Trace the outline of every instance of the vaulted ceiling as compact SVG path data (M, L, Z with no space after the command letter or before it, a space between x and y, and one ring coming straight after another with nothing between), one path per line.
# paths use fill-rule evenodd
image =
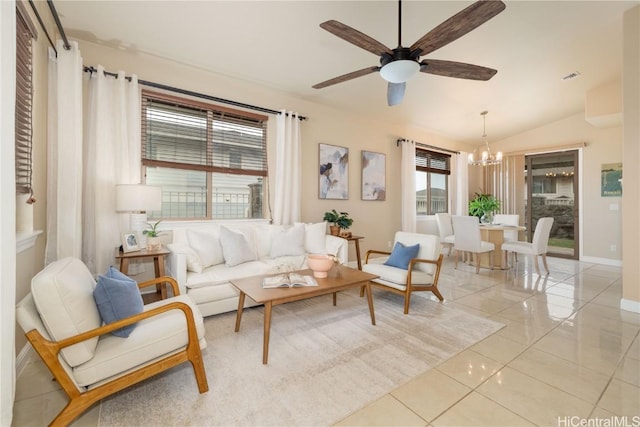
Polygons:
M54 1L64 28L69 37L110 45L122 49L148 53L273 88L307 100L393 122L407 123L468 143L479 143L482 132L481 111L488 110L487 133L493 141L584 111L584 93L601 85L621 78L622 56L622 15L639 1L507 1L504 11L478 28L425 57L470 63L497 69L498 73L488 82L464 80L420 73L408 82L405 98L401 105L389 107L386 102L386 82L376 73L321 89L313 89L312 85L339 75L379 64L379 58L321 29L319 24L332 18L359 30L393 49L398 43L398 2L390 1L75 1ZM402 45L408 46L440 23L472 3L468 1L404 1L402 5ZM561 78L575 71L581 73L577 78L566 80Z

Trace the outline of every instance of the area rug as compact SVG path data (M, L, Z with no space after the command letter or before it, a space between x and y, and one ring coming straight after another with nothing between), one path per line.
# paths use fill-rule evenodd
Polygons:
M460 311L416 294L412 299L410 315L403 315L403 297L387 292L375 291L374 296L376 326L371 325L366 298L360 298L355 290L338 294L338 304L334 308L330 295L278 306L273 308L269 360L268 366L262 363L263 306L244 310L240 332L234 333L235 312L205 318L208 347L203 353L210 391L199 395L191 366L185 364L104 400L100 412L100 426L158 426L162 425L199 426L268 426L331 425L500 329L504 325Z

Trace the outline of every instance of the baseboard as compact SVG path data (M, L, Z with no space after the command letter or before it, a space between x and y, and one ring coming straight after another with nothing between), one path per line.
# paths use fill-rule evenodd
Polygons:
M579 260L581 261L591 263L606 265L620 267L622 267L622 260L613 259L596 257L583 257Z
M20 375L27 365L31 358L35 354L32 347L28 342L21 350L16 357L16 378L20 376Z
M628 311L636 313L640 313L640 301L636 301L627 299L621 299L620 306L622 310Z

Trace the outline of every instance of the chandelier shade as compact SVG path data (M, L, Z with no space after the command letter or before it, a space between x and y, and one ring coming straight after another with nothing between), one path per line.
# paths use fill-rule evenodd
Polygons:
M480 158L476 158L475 154L476 150L468 155L468 165L481 165L483 166L494 165L502 163L502 159L503 155L500 151L495 154L492 153L488 142L486 131L486 116L488 113L488 111L484 111L480 113L483 117L483 133L482 138L484 138L485 148L482 152Z

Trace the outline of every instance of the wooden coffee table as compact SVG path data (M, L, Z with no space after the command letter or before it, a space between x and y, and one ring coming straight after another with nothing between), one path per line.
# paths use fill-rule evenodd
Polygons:
M333 293L333 305L336 306L337 292L355 287L365 287L372 325L375 325L375 316L370 281L378 277L378 276L343 266L333 267L329 273L328 278L317 278L318 287L292 287L263 289L262 282L265 275L255 276L239 279L235 279L230 281L240 292L235 328L235 332L239 332L246 294L258 303L264 304L263 364L268 364L268 355L272 306L302 300L326 294ZM312 275L311 270L303 270L297 272L306 275Z

